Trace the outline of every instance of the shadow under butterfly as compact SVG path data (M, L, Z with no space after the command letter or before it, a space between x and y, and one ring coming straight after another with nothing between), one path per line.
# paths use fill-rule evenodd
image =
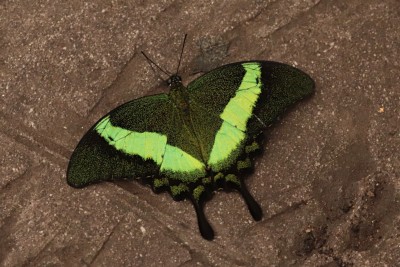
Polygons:
M253 218L257 221L262 219L262 209L247 190L243 177L246 170L252 169L252 160L260 147L260 139L263 130L275 120L285 109L314 92L314 81L303 71L282 63L258 60L233 63L214 69L191 82L185 88L178 73L186 38L186 34L176 74L171 75L156 65L145 55L148 61L170 76L167 81L170 91L166 93L143 97L126 103L116 108L100 119L83 137L72 154L67 171L67 181L69 185L78 188L102 181L109 181L134 177L141 178L150 185L155 192L168 191L175 200L190 199L194 206L197 216L200 232L204 239L210 240L214 239L214 232L207 220L203 211L204 202L209 199L213 191L222 188L233 188L240 192Z

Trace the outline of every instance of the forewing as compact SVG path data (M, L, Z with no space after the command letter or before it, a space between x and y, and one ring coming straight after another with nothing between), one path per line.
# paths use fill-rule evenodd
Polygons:
M70 185L77 187L81 187L91 183L122 178L139 177L160 175L180 179L193 179L204 174L204 165L201 161L201 157L193 137L166 93L153 96L145 97L131 101L115 109L101 119L86 133L72 154L67 173L67 180Z
M206 154L207 165L215 171L219 171L230 168L237 160L238 156L243 152L244 146L249 136L256 136L262 129L276 118L287 106L308 94L312 92L314 84L309 76L297 69L282 63L262 61L255 61L251 62L243 62L226 65L211 71L190 83L188 87L190 102L191 115L195 131Z
M223 66L216 69L198 78L188 85L188 89L190 101L190 112L195 131L203 148L203 152L206 156L208 166L210 166L212 170L217 171L227 168L236 160L245 140L245 131L243 131L242 125L235 125L235 122L226 118L236 114L224 114L224 111L235 96L237 90L240 86L245 75L246 71L240 63Z
M305 97L309 96L315 91L315 84L312 78L306 73L299 69L283 63L267 61L260 62L262 69L262 73L261 77L262 85L262 93L254 110L254 117L248 121L248 131L250 135L255 135L275 121L286 109Z

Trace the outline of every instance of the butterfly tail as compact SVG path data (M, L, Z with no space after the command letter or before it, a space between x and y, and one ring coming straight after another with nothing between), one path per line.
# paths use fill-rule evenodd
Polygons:
M262 219L262 210L260 206L250 193L247 188L242 178L240 178L233 174L229 174L224 177L226 183L231 186L238 191L242 196L254 220L258 221Z
M203 185L199 185L193 189L192 193L190 197L196 212L198 222L199 230L203 238L207 240L213 240L214 236L214 232L206 217L204 213L204 205L205 201L204 200L206 196L206 191L204 186Z
M241 194L248 208L250 213L255 221L260 221L262 218L262 210L260 206L250 193L245 185L245 184L242 180L241 185L238 189L238 190Z

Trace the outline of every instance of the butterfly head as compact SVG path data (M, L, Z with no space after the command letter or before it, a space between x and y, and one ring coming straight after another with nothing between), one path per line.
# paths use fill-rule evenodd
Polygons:
M181 77L176 74L173 75L168 78L167 83L169 87L173 87L177 85L180 85L182 81Z

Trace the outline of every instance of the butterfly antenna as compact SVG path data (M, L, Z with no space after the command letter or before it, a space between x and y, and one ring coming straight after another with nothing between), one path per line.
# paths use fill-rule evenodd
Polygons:
M170 75L172 74L167 71L163 69L153 61L142 51L141 52L146 59L147 59L148 63L152 69L153 71L156 75L158 77L162 80L166 80L164 79L159 75L158 75L153 66L154 66L169 77L172 76Z
M187 36L187 34L185 34L183 42L181 51L178 63L177 69L175 74L179 74L178 73L180 66L184 50L186 40Z

